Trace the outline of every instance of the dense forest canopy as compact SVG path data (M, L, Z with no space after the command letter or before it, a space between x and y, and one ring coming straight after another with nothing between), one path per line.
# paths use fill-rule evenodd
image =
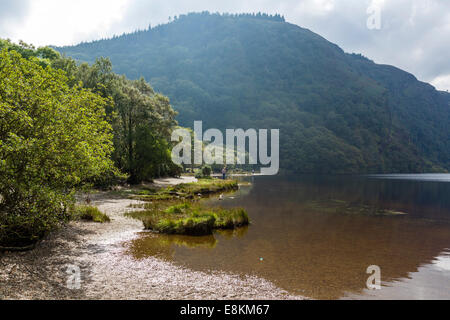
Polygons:
M194 120L203 120L206 127L229 128L279 128L281 132L281 167L299 172L329 173L382 172L417 172L446 171L450 169L450 129L449 94L435 90L431 85L420 82L412 75L391 66L379 65L359 55L346 53L337 46L308 30L286 22L283 17L260 14L224 15L205 12L178 16L171 23L105 40L69 47L57 48L60 52L79 60L93 63L97 57L109 57L113 63L115 72L136 80L142 76L154 86L156 90L168 96L179 113L178 120L182 126L192 126Z

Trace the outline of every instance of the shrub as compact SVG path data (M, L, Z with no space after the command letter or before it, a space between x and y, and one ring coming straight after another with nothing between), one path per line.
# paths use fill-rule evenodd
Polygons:
M183 171L183 167L172 162L169 165L169 169L168 174L171 176L176 177L180 177L182 175Z
M50 232L52 230L68 220L69 218L68 208L72 200L70 195L64 196L47 188L44 187L27 190L20 190L16 188L9 194L3 197L0 203L0 247L25 247L35 243Z
M195 178L200 179L207 179L211 178L211 176L212 170L210 166L203 166L200 171L195 174Z
M204 177L210 177L211 175L212 170L210 166L204 166L202 169L202 173Z

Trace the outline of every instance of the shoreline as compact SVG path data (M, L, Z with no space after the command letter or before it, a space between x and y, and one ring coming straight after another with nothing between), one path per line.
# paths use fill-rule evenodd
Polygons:
M108 215L112 221L102 224L75 221L54 232L37 245L34 250L26 252L12 252L0 254L0 299L39 299L62 300L70 299L105 300L119 299L130 300L146 300L169 299L186 300L190 299L221 300L229 299L288 300L305 299L290 294L264 279L253 276L242 276L218 271L208 272L194 271L154 257L137 260L127 253L126 244L138 237L143 230L142 221L123 216L128 211L135 211L129 205L142 203L141 201L128 199L105 192L92 195L92 204ZM70 276L66 272L69 265L79 267L81 272L81 290L71 290L67 288L67 281ZM179 179L170 178L155 180L155 185L165 186L196 181L192 176Z

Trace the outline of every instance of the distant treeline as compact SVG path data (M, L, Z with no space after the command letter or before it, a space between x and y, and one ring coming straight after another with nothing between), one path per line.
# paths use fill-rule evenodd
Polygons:
M189 19L193 17L206 17L210 16L215 17L226 17L230 18L251 19L255 19L271 21L280 22L285 22L285 17L279 14L270 14L258 12L259 13L240 13L236 14L230 13L211 13L208 11L204 11L199 13L193 12L185 14L180 14L179 16L169 17L170 22L182 22L186 19ZM147 29L139 29L129 33L124 33L120 35L116 35L112 36L112 40L123 36L128 36L137 35L149 31L153 29L164 29L167 24L159 24L153 27L150 23ZM88 44L110 39L111 38L102 38L97 40L91 41L83 41L77 46L83 46L84 44Z
M280 129L281 168L303 173L373 173L444 172L450 170L450 94L435 90L431 85L418 81L413 75L391 66L379 65L360 55L346 53L336 45L308 30L285 22L279 15L271 16L262 14L222 15L205 12L181 16L171 23L144 31L107 40L57 49L77 60L92 62L99 56L109 56L115 71L135 80L143 76L157 90L170 97L172 105L179 113L177 120L184 126L192 126L195 120L203 120L204 128L259 128Z

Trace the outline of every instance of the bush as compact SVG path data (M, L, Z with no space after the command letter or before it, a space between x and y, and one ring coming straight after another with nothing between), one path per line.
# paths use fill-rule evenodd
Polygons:
M212 170L210 166L204 166L202 169L202 173L204 177L210 177L211 175Z
M181 176L183 172L183 167L172 162L171 162L169 166L169 175L175 177L181 177Z
M34 244L46 235L53 229L68 221L69 217L68 208L73 199L70 195L64 196L45 187L24 191L15 190L3 197L0 203L0 247L25 247Z
M200 171L196 173L195 178L200 179L206 179L211 178L211 176L212 170L210 166L203 166Z

